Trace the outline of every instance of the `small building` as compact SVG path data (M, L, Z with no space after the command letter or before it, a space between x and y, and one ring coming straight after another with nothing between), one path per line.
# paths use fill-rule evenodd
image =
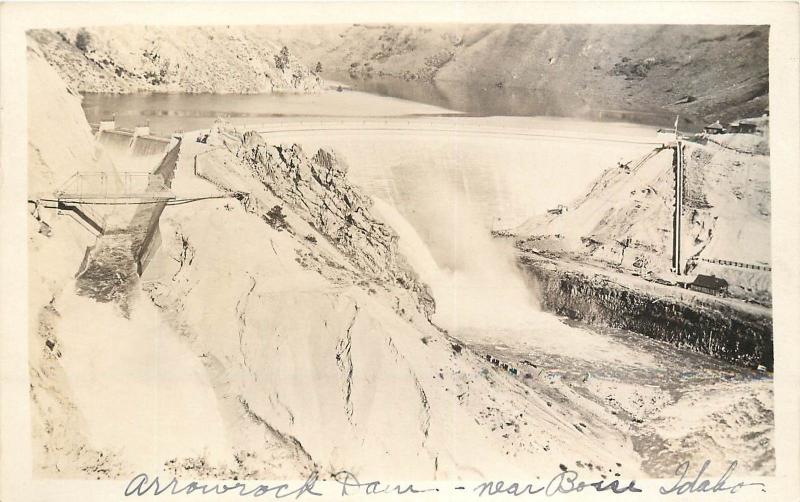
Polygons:
M757 126L755 123L744 121L737 121L729 124L729 132L733 133L748 134L755 134L757 131Z
M559 215L567 212L568 211L568 207L562 204L560 204L555 208L546 210L548 214L550 214Z
M725 129L719 121L717 121L704 127L704 131L708 134L721 134L725 132Z
M726 280L712 276L700 274L695 279L693 282L688 284L687 287L692 290L718 296L726 294L728 289L728 284Z
M677 137L677 133L675 129L669 129L661 128L657 130L657 136L658 138L666 141L673 140Z
M149 125L144 125L146 126L136 126L134 129L134 133L133 131L134 136L146 136L150 135L150 129Z
M113 131L115 128L115 119L110 119L112 120L102 120L99 122L98 131L100 132L109 131Z

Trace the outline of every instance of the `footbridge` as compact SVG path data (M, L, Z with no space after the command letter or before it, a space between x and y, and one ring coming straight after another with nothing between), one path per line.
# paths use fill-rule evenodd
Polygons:
M182 197L175 194L171 189L180 150L179 140L152 172L80 171L73 174L53 193L29 201L37 213L40 208L56 209L59 214L69 216L97 238L97 244L88 250L78 277L85 275L106 276L108 271L98 269L118 267L118 263L106 257L104 253L116 259L126 254L140 276L159 243L159 220L165 208L171 205L185 204L203 200L237 197L242 198L244 194L234 193L204 196Z
M41 208L56 209L62 214L72 216L89 231L96 235L124 230L126 223L117 221L112 217L130 207L137 211L137 206L148 206L162 209L167 206L185 204L205 200L227 198L241 198L247 194L236 192L228 194L196 197L181 197L174 194L167 185L161 174L133 172L107 173L100 172L79 172L72 175L62 188L50 195L28 201Z
M158 174L137 172L110 172L76 172L56 191L51 195L33 201L42 207L57 209L59 213L71 216L89 231L97 235L105 233L113 228L111 218L114 212L111 206L139 206L144 205L163 206L177 198L165 184L163 176Z

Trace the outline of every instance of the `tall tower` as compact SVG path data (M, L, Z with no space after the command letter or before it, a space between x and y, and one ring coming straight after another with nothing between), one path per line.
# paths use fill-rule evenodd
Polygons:
M682 143L678 134L678 125L679 117L676 115L675 128L675 160L674 164L675 168L675 207L673 231L673 261L672 265L677 275L682 275L681 242L681 219L683 200L683 167Z

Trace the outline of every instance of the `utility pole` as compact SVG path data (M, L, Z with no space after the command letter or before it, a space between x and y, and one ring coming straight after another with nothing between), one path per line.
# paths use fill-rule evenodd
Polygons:
M679 116L676 116L675 127L675 154L676 158L675 167L675 206L673 236L673 267L677 276L682 275L681 264L681 220L683 197L683 169L682 146L678 131Z

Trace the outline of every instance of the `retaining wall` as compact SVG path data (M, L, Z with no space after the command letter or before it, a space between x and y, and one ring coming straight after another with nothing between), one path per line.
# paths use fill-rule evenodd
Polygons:
M521 256L519 265L538 290L542 309L593 325L626 329L682 347L689 348L735 364L751 367L762 365L771 371L773 367L773 326L771 312L767 309L734 307L733 303L695 298L688 300L680 297L638 290L618 283L605 276L593 276L561 266L556 262Z

